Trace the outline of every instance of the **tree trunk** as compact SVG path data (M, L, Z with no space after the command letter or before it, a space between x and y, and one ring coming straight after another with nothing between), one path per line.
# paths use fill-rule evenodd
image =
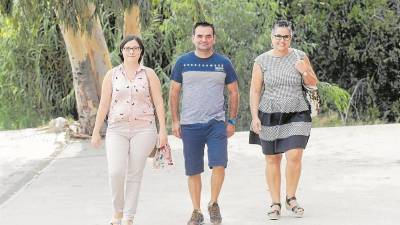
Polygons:
M96 87L95 76L90 57L84 42L85 38L81 31L74 32L72 28L65 27L60 24L60 28L66 45L72 69L73 77L73 84L76 98L80 127L79 133L87 134L91 134L94 126L96 114L99 103L99 98L97 94Z
M75 31L71 28L60 25L61 30L67 49L73 73L73 82L77 105L77 109L79 117L80 129L78 132L82 134L91 134L94 126L97 111L101 94L101 88L103 79L108 70L110 70L112 66L108 50L100 22L99 18L94 18L92 29L90 34L83 31ZM89 4L86 12L82 17L91 17L95 9L94 4Z
M86 33L83 34L84 40L84 44L87 49L93 71L92 71L91 75L94 75L95 84L96 84L97 95L100 100L101 92L102 82L108 70L110 70L112 66L107 45L105 39L103 31L98 17L94 17L93 26L90 35ZM94 4L90 4L88 8L89 17L94 13L95 8Z
M125 37L128 35L133 35L140 36L141 32L140 21L140 10L139 6L135 5L136 6L132 6L130 9L126 9L124 13L124 23L123 36Z

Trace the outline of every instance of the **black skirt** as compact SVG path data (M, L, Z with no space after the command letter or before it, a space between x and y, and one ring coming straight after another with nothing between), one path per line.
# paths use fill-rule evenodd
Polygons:
M311 128L311 120L310 111L283 113L280 112L276 113L266 113L259 110L259 117L261 121L262 129L260 136L251 130L249 134L249 143L261 145L264 155L271 155L285 153L287 150L300 148L305 149L308 142Z

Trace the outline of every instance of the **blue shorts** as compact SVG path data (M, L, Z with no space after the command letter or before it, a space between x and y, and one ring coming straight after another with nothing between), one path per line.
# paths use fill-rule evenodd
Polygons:
M208 164L210 168L217 166L222 166L226 168L228 159L227 158L227 141L226 126L224 121L219 121L214 119L206 123L201 123L181 125L181 135L183 142L183 150L185 162L185 167L186 175L189 176L200 174L204 171L204 150L205 144L207 144L208 150Z

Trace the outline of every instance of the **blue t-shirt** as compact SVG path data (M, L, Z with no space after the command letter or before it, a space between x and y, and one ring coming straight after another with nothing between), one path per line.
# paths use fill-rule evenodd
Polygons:
M232 64L229 59L222 55L215 53L208 58L200 58L196 56L194 52L190 52L179 57L172 71L172 80L182 84L182 99L181 124L185 124L206 123L213 119L225 121L224 96L224 87L228 84L237 81L237 76Z

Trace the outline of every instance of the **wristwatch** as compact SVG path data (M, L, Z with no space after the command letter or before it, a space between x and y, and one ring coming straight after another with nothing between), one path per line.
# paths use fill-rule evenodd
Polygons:
M232 119L228 119L227 122L228 123L234 126L235 126L237 122L236 119L237 118L230 118Z

